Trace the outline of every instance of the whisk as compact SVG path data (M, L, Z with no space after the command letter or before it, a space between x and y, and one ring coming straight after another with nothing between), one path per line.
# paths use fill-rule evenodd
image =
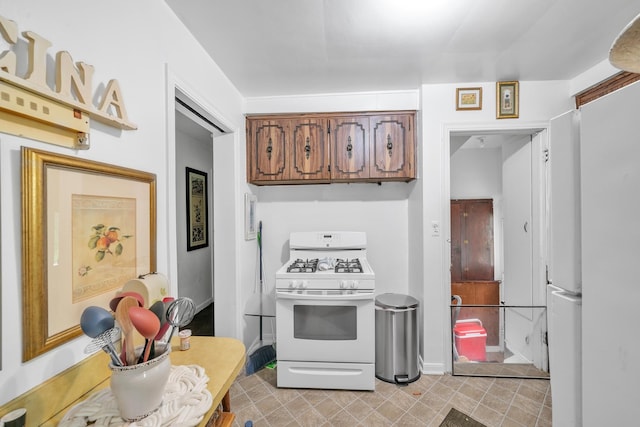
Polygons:
M94 338L85 348L85 354L91 354L101 349L110 356L112 363L116 366L123 366L123 362L119 358L115 349L113 346L113 342L120 339L120 330L117 326L112 328L108 329Z

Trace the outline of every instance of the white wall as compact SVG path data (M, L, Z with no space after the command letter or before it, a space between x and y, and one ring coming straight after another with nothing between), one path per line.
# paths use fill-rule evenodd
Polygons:
M520 119L496 120L495 115L495 82L480 83L423 85L421 89L422 148L420 161L421 165L421 194L412 196L410 208L411 227L415 227L420 233L410 233L409 246L423 255L419 258L412 257L409 268L416 277L411 280L424 284L423 307L423 368L425 372L443 372L450 368L450 338L446 331L449 326L450 282L449 268L450 246L446 240L450 238L449 133L458 130L472 130L523 129L544 127L550 118L572 108L568 82L558 81L542 82L520 82ZM455 89L462 86L483 87L483 105L481 111L455 111ZM434 235L430 231L432 220L441 224L441 235ZM415 224L422 221L421 227Z
M451 182L450 180L451 199L460 199L499 198L502 193L501 175L502 165L500 148L484 149L458 149L450 158Z
M244 191L244 125L241 96L164 3L151 0L130 1L116 0L96 7L94 3L75 0L52 2L41 0L0 0L1 15L16 22L20 32L32 30L53 43L48 52L50 68L57 51L67 50L75 61L82 61L95 66L93 88L103 87L112 77L119 81L130 120L139 126L136 131L120 131L93 121L91 128L91 148L86 151L75 151L0 133L0 167L2 270L1 304L2 328L2 369L0 373L0 405L85 358L84 349L89 341L86 337L78 338L26 363L22 363L21 229L20 216L20 171L19 150L22 145L151 172L157 174L157 269L175 279L171 250L172 231L169 222L170 200L175 184L166 173L169 157L167 153L167 130L172 120L166 112L173 109L173 99L169 109L167 89L167 63L175 75L213 108L223 121L232 127L236 139L225 146L227 157L220 172L226 179L220 183L229 189L224 215L233 218L242 208L241 195ZM229 289L226 307L233 320L226 326L225 335L237 336L235 282L243 279L243 271L236 263L246 249L241 238L242 227L232 221L231 229L220 243L231 249L218 264L218 274ZM26 68L23 51L17 75L24 76ZM0 52L11 48L1 38ZM25 50L25 42L16 47Z

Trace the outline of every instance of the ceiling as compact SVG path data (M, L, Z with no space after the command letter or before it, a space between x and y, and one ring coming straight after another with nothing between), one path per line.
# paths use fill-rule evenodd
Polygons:
M281 95L415 89L422 84L504 81L513 80L562 80L571 79L607 58L611 45L621 31L640 11L640 0L270 0L165 0L241 93L245 97Z

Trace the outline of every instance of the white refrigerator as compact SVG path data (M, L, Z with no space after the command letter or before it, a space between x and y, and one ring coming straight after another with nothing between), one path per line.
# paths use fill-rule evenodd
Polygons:
M635 83L582 107L580 128L582 287L583 291L582 334L582 376L583 426L640 425L640 403L638 389L640 385L640 324L638 307L640 293L640 83Z
M551 199L549 207L550 237L549 241L550 281L547 304L553 426L592 426L637 425L640 418L640 404L637 397L640 384L640 316L637 308L640 296L640 84L636 83L582 106L579 110L551 120L549 182Z
M582 365L581 361L582 343L582 292L580 178L580 112L572 111L551 120L549 133L548 192L550 196L549 205L549 253L547 303L549 365L551 376L552 402L552 422L554 426L582 426Z

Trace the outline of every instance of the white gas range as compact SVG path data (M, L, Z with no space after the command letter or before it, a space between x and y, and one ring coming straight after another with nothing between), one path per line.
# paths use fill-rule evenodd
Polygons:
M276 272L276 318L278 367L277 372L278 387L371 390L375 389L375 275L366 258L366 234L362 232L297 232L290 235L290 260Z

